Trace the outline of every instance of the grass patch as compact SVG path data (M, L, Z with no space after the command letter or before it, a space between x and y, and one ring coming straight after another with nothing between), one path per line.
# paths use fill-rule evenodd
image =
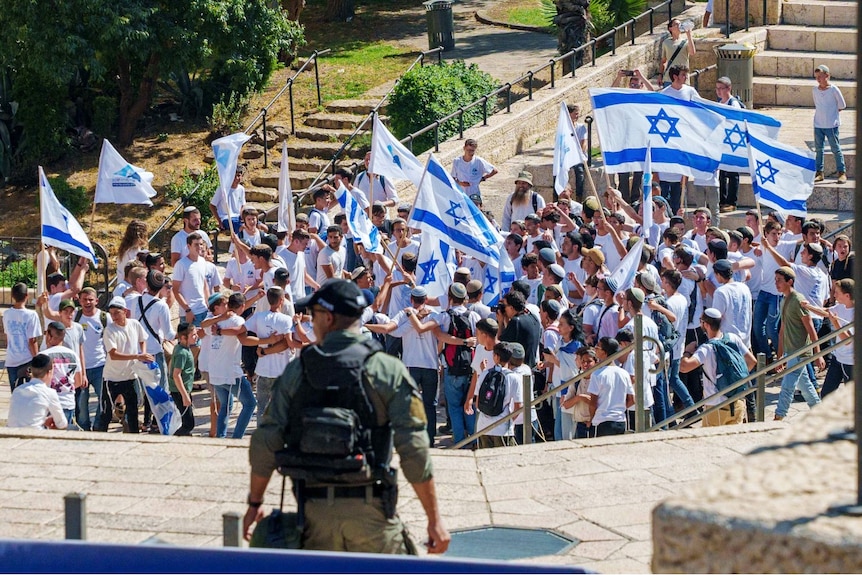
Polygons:
M354 98L377 86L386 79L400 76L412 62L416 55L405 49L401 49L382 41L369 44L354 43L320 58L321 70L328 72L321 79L321 89L324 100Z
M537 2L537 7L515 7L510 10L508 14L508 21L511 23L530 26L550 28L544 13Z

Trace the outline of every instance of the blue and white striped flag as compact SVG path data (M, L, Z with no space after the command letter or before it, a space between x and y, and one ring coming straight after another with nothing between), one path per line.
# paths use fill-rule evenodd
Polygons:
M428 293L428 297L433 298L445 295L449 287L453 282L454 272L457 267L455 257L455 250L449 246L445 239L439 236L423 233L417 256L416 279L416 285L424 287Z
M724 117L692 102L681 100L659 93L627 89L589 89L605 167L608 173L643 171L647 142L652 146L652 170L679 174L700 179L711 178L721 160Z
M719 169L730 172L743 173L749 173L749 162L745 138L746 122L749 130L760 136L777 139L781 122L767 115L752 111L710 101L700 98L695 98L691 100L724 117L724 121L722 141L722 157Z
M516 280L514 265L508 255L502 243L498 246L500 254L500 259L498 267L487 263L484 269L483 287L483 303L490 306L497 305L502 297L510 290L512 283Z
M652 178L651 144L648 141L642 179L641 207L642 215L642 234L645 239L648 239L650 231L653 225Z
M641 259L644 243L644 239L640 237L622 260L618 266L607 278L608 287L616 293L620 293L630 288L634 285L634 278Z
M500 248L503 238L487 218L465 194L460 186L456 184L449 173L431 153L426 166L426 174L419 189L408 224L410 227L420 229L425 233L441 236L453 247L482 262L496 266L500 258Z
M813 191L815 172L815 160L812 152L786 145L767 137L757 135L747 130L747 137L749 160L749 168L756 200L786 215L792 215L803 218L807 216L807 200Z
M368 168L369 172L394 181L408 179L418 188L424 171L421 163L412 152L405 147L398 139L393 136L380 120L376 113L374 116L371 149L371 155Z
M368 252L380 254L383 250L380 238L380 233L376 226L369 220L367 215L356 199L353 194L349 193L345 186L341 184L335 193L335 197L346 215L346 220L349 228L354 237L354 241L363 245Z
M555 189L558 194L563 192L569 182L569 169L573 166L586 162L587 159L575 135L575 130L566 104L563 100L560 104L560 111L555 139L553 173L555 180Z
M43 168L39 166L38 171L40 190L41 233L42 241L45 245L57 247L75 255L87 257L95 264L96 260L95 253L87 235L74 217L57 199L45 175Z

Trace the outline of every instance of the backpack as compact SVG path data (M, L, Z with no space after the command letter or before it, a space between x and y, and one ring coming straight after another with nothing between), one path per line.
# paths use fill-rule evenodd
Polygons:
M735 346L731 342L727 334L723 334L721 338L715 338L708 341L713 347L716 360L716 376L715 385L719 393L723 393L723 390L731 386L749 375L749 371L744 359ZM745 391L749 384L745 384L725 396L732 397Z
M465 345L456 345L446 344L444 350L445 359L449 375L458 376L468 375L472 374L472 370L473 350ZM469 311L458 313L450 309L446 312L450 318L450 325L447 333L459 339L466 339L472 337L473 335L469 320Z
M740 99L734 96L731 96L728 101L727 105L731 105L732 107L732 102L736 101L740 106L741 109L746 109L746 106L744 102Z
M325 353L316 345L306 347L300 354L303 381L291 398L285 435L285 448L275 454L279 472L296 480L303 480L317 484L342 485L373 485L387 476L393 447L392 431L384 403L377 392L369 383L365 370L366 360L383 349L375 340L363 340L335 353Z
M671 352L681 335L675 328L673 324L665 315L658 311L652 311L651 317L656 324L658 328L659 339L662 343L665 352ZM666 298L659 296L654 300L665 308L667 305Z
M495 367L488 372L482 382L479 389L477 406L479 411L488 416L498 416L502 414L505 407L506 385L506 373L501 369Z
M103 329L107 326L107 319L108 315L104 310L99 310L99 316ZM82 308L77 308L75 314L74 318L74 322L79 323L83 314Z

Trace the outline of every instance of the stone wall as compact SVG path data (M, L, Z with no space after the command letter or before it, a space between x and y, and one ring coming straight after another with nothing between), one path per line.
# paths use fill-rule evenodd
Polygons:
M730 20L732 29L743 29L745 25L745 6L748 2L749 27L763 26L763 0L729 0L730 12ZM766 25L773 25L779 24L781 19L782 0L766 0ZM714 5L713 22L717 25L722 25L727 22L725 0L715 0Z

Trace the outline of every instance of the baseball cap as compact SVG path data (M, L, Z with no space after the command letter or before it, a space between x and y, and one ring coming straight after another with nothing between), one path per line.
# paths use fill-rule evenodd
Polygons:
M581 252L582 256L590 259L595 265L600 266L605 263L605 257L602 251L598 248L595 247L593 248L582 249Z
M62 299L59 304L58 311L62 311L67 308L74 308L75 306L74 302L70 299Z
M467 292L466 288L463 283L458 282L454 282L449 288L449 294L453 297L459 299L463 299L467 297Z
M822 65L818 65L815 69L815 71L819 71L828 74L830 74L830 70L827 65L820 64Z
M344 279L330 279L323 283L319 289L310 295L295 302L296 311L305 311L314 305L318 305L335 314L352 317L359 317L368 305L366 298L356 284Z
M120 296L114 296L110 301L107 308L117 308L121 309L126 310L128 309L124 298Z

